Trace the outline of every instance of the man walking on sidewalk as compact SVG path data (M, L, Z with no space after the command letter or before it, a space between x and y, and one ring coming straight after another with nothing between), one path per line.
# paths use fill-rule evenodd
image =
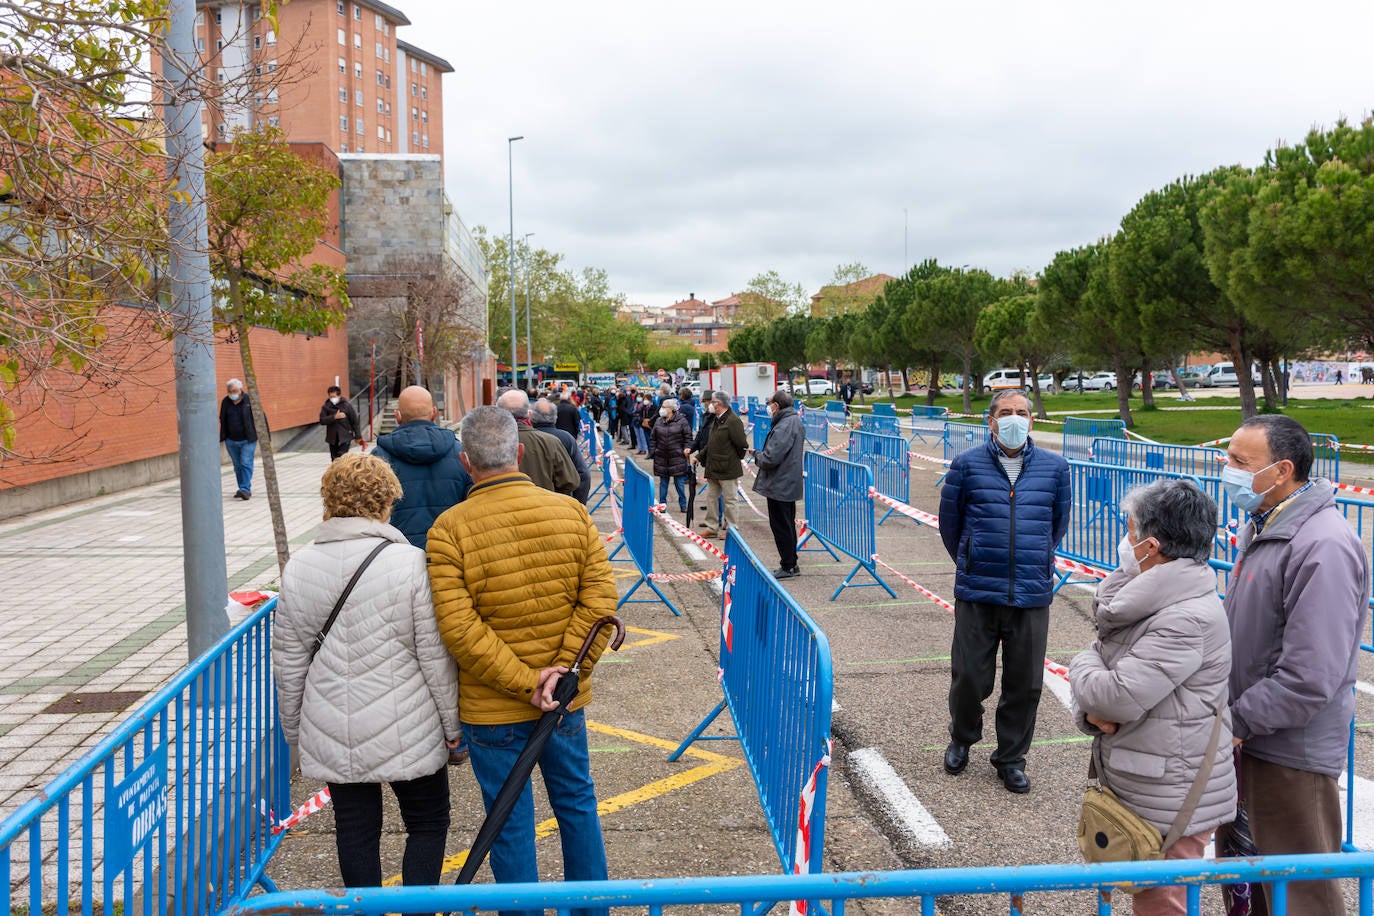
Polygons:
M235 377L226 381L226 395L221 401L219 418L220 422L219 437L224 443L235 473L237 489L232 497L244 500L250 499L256 446L258 436L250 402L241 381Z
M327 398L320 411L319 423L326 427L326 442L330 450L331 462L348 453L352 443L356 441L362 450L366 451L366 442L362 437L357 410L351 402L343 398L340 386L330 386L327 390Z
M939 531L955 567L955 624L951 654L950 741L944 756L944 770L954 776L966 767L970 747L983 735L983 704L995 686L998 646L1002 651L1002 687L996 713L997 748L990 759L1007 791L1028 793L1030 784L1025 772L1026 754L1032 741L1041 690L1053 581L1053 553L1068 529L1071 501L1070 474L1067 462L1060 455L1036 447L1028 437L1032 422L1030 401L1020 390L1005 390L994 396L987 421L994 438L984 446L964 452L952 462L941 493Z
M796 516L796 502L803 498L803 459L805 443L805 429L793 403L793 396L785 390L777 390L768 401L771 424L762 449L753 454L758 473L753 486L753 490L766 498L770 528L780 557L780 567L773 572L776 579L790 578L799 574L795 520Z

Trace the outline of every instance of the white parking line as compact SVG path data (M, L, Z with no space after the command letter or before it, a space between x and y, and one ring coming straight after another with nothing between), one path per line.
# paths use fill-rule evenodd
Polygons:
M1374 686L1364 681L1357 680L1354 685L1356 690L1364 693L1374 695Z
M1370 849L1374 844L1374 781L1360 776L1354 776L1354 827L1353 842L1360 849ZM1343 772L1339 780L1343 826L1345 826L1347 773Z
M865 748L849 755L860 781L872 789L885 812L890 816L898 829L919 845L931 848L949 848L954 844L935 819L924 807L877 749Z
M700 549L697 545L687 540L681 545L684 552L695 560L703 563L707 558L705 552Z

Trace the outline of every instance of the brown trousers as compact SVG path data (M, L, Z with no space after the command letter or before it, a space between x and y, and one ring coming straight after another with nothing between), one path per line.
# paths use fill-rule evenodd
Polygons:
M1187 913L1186 902L1186 889L1181 886L1154 888L1140 892L1133 897L1133 916L1183 916ZM1208 830L1193 835L1180 837L1165 853L1166 860L1187 859L1200 859L1212 832Z
M1339 852L1342 844L1342 822L1337 778L1287 767L1259 759L1242 751L1240 777L1242 795L1255 845L1261 855L1277 855ZM1346 908L1339 880L1289 883L1288 888L1288 912L1305 916L1344 916ZM1267 916L1271 912L1272 886L1264 883L1260 892L1252 894L1252 916Z

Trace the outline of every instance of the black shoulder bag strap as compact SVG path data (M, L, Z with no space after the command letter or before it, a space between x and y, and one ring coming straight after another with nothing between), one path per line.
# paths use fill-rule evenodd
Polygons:
M362 562L348 582L333 608L329 616L316 636L310 651L309 662L312 662L349 596L365 570L371 563L392 541L383 540Z

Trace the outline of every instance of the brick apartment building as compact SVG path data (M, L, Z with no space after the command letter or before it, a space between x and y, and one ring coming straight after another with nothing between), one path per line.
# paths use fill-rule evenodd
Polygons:
M662 308L632 307L622 310L622 317L640 324L648 329L651 342L666 346L690 344L703 353L718 353L726 350L729 334L737 320L741 305L739 296L735 295L709 303L697 299L693 292L689 297Z
M442 76L454 70L443 58L398 39L396 31L410 20L397 8L368 0L295 0L280 6L275 30L256 3L197 2L196 39L202 62L215 82L237 88L207 101L201 126L208 145L229 140L237 128L279 126L298 153L348 178L338 157L394 160L393 172L424 174L420 196L431 203L436 226L421 248L448 258L486 294L486 264L442 189ZM176 409L170 345L155 335L135 336L142 346L137 363L114 393L93 395L78 384L40 400L16 400L18 446L24 454L59 454L60 460L0 463L0 519L177 475ZM339 327L319 336L286 335L255 328L252 341L262 400L276 442L315 428L327 385L338 383L350 395L348 330ZM307 261L349 269L346 239L374 236L365 207L343 214L335 194L329 228ZM474 352L469 368L443 385L449 404L479 403L482 379L494 377L494 362L487 352ZM242 377L237 345L219 335L214 343L219 388L229 377ZM132 304L112 318L112 327L140 321L141 306ZM347 193L367 197L356 170ZM485 340L485 303L479 311Z

